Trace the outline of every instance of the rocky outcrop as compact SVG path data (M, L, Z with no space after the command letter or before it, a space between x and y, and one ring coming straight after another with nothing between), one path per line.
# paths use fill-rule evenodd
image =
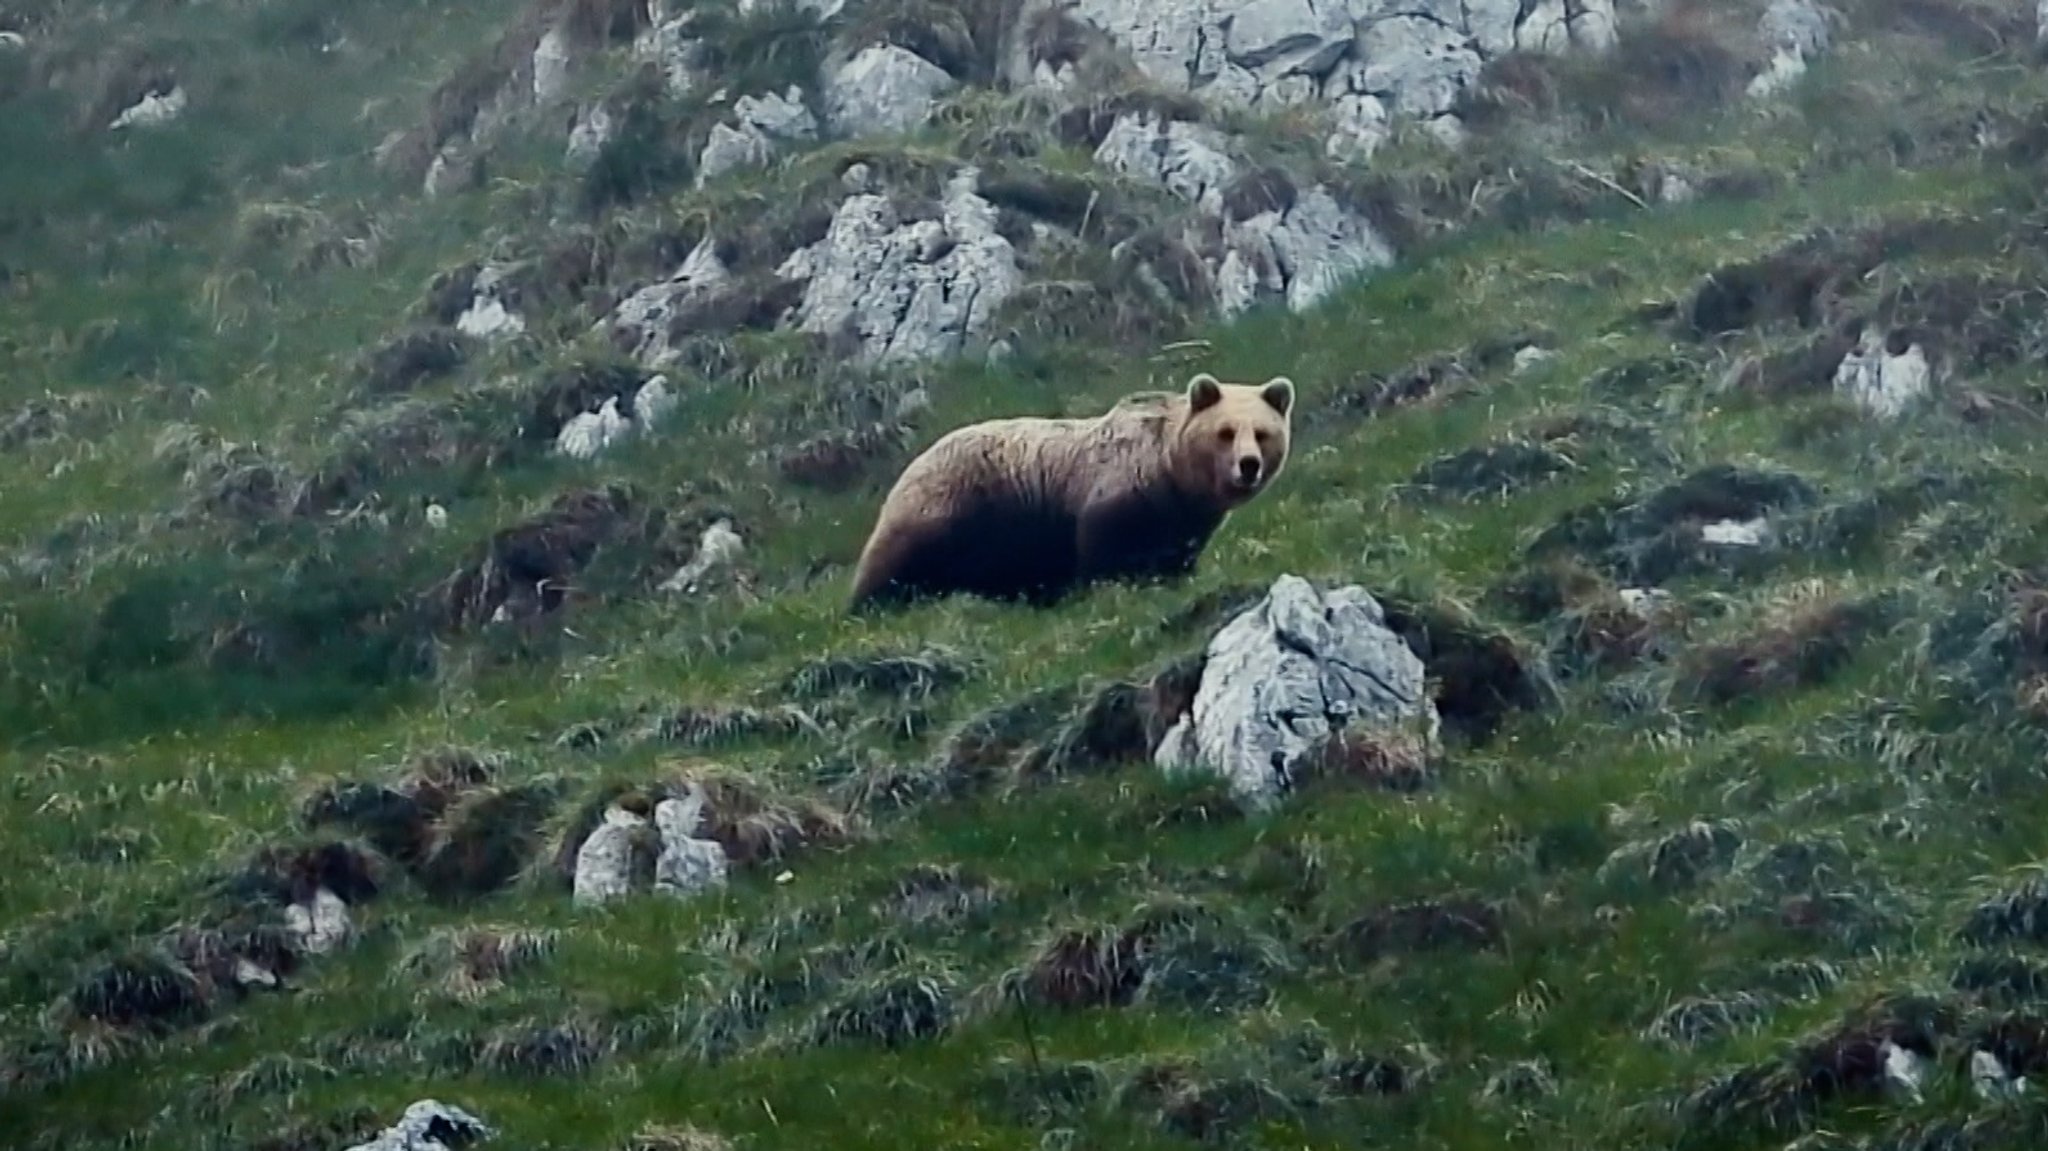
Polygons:
M713 240L708 236L694 247L675 272L662 281L645 286L623 300L602 325L616 346L651 370L662 370L672 365L679 355L674 340L687 329L689 309L712 303L730 286L732 276L717 254Z
M996 209L976 192L978 170L966 166L948 181L934 216L908 219L891 197L879 191L860 190L841 203L823 240L792 254L777 271L785 278L805 281L805 291L796 313L796 326L806 332L853 340L858 361L872 367L958 355L983 340L998 309L1020 288L1023 279L1012 244L998 231Z
M1209 643L1201 678L1189 711L1169 728L1155 753L1155 763L1169 772L1209 770L1223 775L1238 798L1254 809L1269 808L1288 793L1333 735L1363 731L1416 740L1426 748L1436 743L1439 717L1426 689L1424 664L1388 625L1383 607L1365 590L1353 585L1323 592L1298 576L1282 575L1261 601L1232 619Z
M957 82L941 68L906 49L889 43L865 48L829 72L824 85L826 116L834 133L846 137L883 136L908 132L925 123L940 98L957 87Z
M1219 314L1231 317L1264 300L1279 299L1296 312L1313 306L1351 278L1393 263L1394 249L1366 216L1346 209L1323 187L1275 189L1271 204L1240 219L1225 195L1242 174L1222 133L1204 125L1164 119L1152 113L1135 113L1117 118L1094 153L1096 162L1123 176L1158 185L1218 224L1221 242L1207 263Z
M1072 17L1105 33L1153 83L1195 95L1221 108L1265 110L1318 105L1329 114L1328 148L1334 154L1366 158L1385 140L1391 116L1414 117L1455 132L1454 105L1487 61L1514 50L1555 53L1568 50L1607 51L1617 40L1617 15L1612 0L1278 0L1081 0L1068 9ZM1018 80L1052 87L1071 84L1075 70L1039 63Z
M1228 317L1264 300L1277 298L1293 311L1305 311L1359 276L1394 263L1394 249L1366 217L1343 208L1327 190L1319 186L1301 192L1290 206L1266 210L1225 227L1226 252L1215 271L1219 311Z

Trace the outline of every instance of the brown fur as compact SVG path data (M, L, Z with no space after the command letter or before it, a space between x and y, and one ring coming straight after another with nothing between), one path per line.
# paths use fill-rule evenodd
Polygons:
M861 556L853 584L852 607L960 592L1047 606L1091 581L1178 577L1188 574L1225 516L1271 486L1288 458L1295 386L1284 376L1260 384L1229 384L1202 372L1179 394L1158 392L1130 395L1100 416L1079 419L1017 418L988 421L954 430L909 463L888 495ZM1250 469L1251 483L1237 483L1240 468Z

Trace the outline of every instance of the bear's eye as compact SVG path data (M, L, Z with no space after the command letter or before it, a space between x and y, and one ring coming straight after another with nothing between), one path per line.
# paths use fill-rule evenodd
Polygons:
M1260 429L1255 434L1255 440L1261 446L1265 446L1270 442L1271 436L1270 430Z
M1217 438L1219 442L1228 443L1234 439L1235 433L1235 429L1229 426L1223 426L1217 430Z

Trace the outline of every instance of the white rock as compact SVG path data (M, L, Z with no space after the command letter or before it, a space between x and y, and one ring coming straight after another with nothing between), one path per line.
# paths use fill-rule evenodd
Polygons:
M855 359L868 366L924 361L957 355L982 337L996 312L1022 284L1015 249L996 229L996 209L974 191L979 171L969 166L949 180L941 202L941 219L903 223L888 196L870 193L851 195L840 205L824 239L791 255L777 271L783 277L808 281L798 311L798 328L827 336L850 332L861 342Z
M1535 345L1527 345L1517 350L1514 357L1512 370L1515 375L1525 373L1538 366L1555 358L1556 353Z
M673 896L684 896L723 886L728 876L729 860L722 845L714 840L697 838L707 801L700 785L692 784L689 795L682 799L665 799L655 809L655 823L660 832L662 847L656 862L654 885L656 891Z
M552 101L567 89L572 58L565 33L559 25L549 29L541 38L532 55L532 95L536 104L544 104Z
M651 433L672 414L679 401L670 389L667 376L657 374L645 382L635 394L632 403L635 423L643 435Z
M1449 112L1459 96L1478 75L1483 61L1471 38L1442 23L1418 16L1402 15L1370 22L1360 34L1361 55L1365 63L1361 80L1367 91L1383 94L1395 113L1414 117L1437 117Z
M451 1151L491 1137L495 1133L479 1119L459 1108L432 1100L422 1100L407 1107L398 1123L384 1131L374 1140L352 1147L347 1151Z
M1221 37L1216 11L1216 0L1079 0L1068 9L1072 16L1096 27L1129 54L1134 64L1152 81L1185 92L1209 84L1222 64Z
M502 271L495 267L487 267L478 272L473 284L471 305L456 319L455 328L467 335L492 340L499 340L523 333L526 328L523 318L507 309L501 297L503 281Z
M628 437L634 429L631 422L619 412L617 397L607 398L597 413L581 413L567 421L558 434L555 448L560 454L579 460L594 458Z
M1924 353L1917 342L1898 355L1888 353L1886 334L1873 327L1865 330L1859 347L1844 357L1834 377L1833 386L1836 393L1849 399L1871 415L1884 419L1894 418L1925 397L1931 390L1932 371Z
M1219 270L1219 305L1226 316L1235 314L1264 295L1279 295L1294 312L1309 309L1361 275L1393 264L1395 252L1364 218L1344 210L1326 190L1318 185L1300 193L1294 205L1285 212L1269 211L1226 227L1225 238L1230 251L1224 262L1228 272Z
M787 144L814 140L817 136L817 121L802 101L802 89L792 85L785 93L741 97L734 106L734 121L715 124L699 159L695 181L699 188L708 180L738 168L765 165Z
M794 6L797 10L809 12L821 20L828 20L844 11L846 0L795 0ZM743 15L749 15L769 5L774 0L738 0L737 9Z
M1826 51L1832 42L1828 13L1813 0L1772 0L1760 21L1759 34L1772 51L1772 58L1766 69L1751 80L1747 90L1751 98L1768 98L1786 90L1805 74L1810 60Z
M1486 61L1512 50L1606 52L1618 41L1615 0L1074 0L1060 6L1070 17L1093 25L1125 52L1146 78L1171 90L1195 93L1212 107L1240 109L1320 104L1334 125L1325 147L1333 158L1364 159L1382 143L1377 114L1390 113L1432 121L1443 119ZM1071 69L1019 61L1005 67L1012 81L1062 89L1071 81ZM1461 139L1459 123L1433 123L1432 130L1454 142ZM1372 106L1352 103L1356 97L1374 97Z
M1331 735L1354 724L1410 731L1433 747L1440 719L1426 689L1424 664L1397 634L1386 628L1384 610L1364 588L1349 585L1323 593L1298 576L1281 575L1260 602L1231 620L1209 642L1205 668L1190 711L1169 729L1154 759L1166 772L1213 771L1222 774L1240 799L1256 809L1268 808L1288 792L1300 767Z
M1158 184L1211 216L1222 213L1222 189L1235 177L1238 167L1228 154L1228 140L1214 128L1183 121L1169 121L1148 112L1119 116L1095 151L1094 161L1120 174Z
M238 956L235 960L232 977L236 985L243 987L275 988L281 985L281 981L275 972L254 962L247 958Z
M1921 1098L1927 1070L1927 1059L1886 1039L1880 1047L1884 1060L1885 1075L1889 1085L1911 1100L1917 1101Z
M0 50L16 50L25 49L27 45L26 37L20 32L9 30L0 31Z
M1761 517L1746 521L1724 520L1701 525L1701 538L1703 542L1720 546L1747 547L1760 547L1769 539L1768 521Z
M634 856L649 824L646 819L615 806L607 809L602 822L578 848L572 886L572 901L577 906L594 906L631 894L636 871Z
M354 930L347 904L331 890L323 886L316 889L307 900L291 904L285 911L286 929L298 941L300 948L310 954L325 954L342 946L352 938Z
M1290 75L1325 76L1351 48L1354 32L1351 20L1342 3L1331 0L1242 0L1229 12L1223 38L1225 54L1232 64L1274 81Z
M445 530L448 524L448 514L444 506L438 503L430 503L425 510L425 519L429 526L436 530Z
M2029 1094L2030 1085L2025 1078L2012 1075L1999 1059L1990 1052L1981 1049L1973 1052L1970 1061L1970 1069L1973 1086L1978 1096L1988 1102L1997 1102L2015 1099Z
M154 127L177 119L186 110L188 98L182 86L174 86L166 93L149 93L117 116L109 125L110 131L133 127Z
M689 593L697 590L708 575L735 564L743 550L743 542L728 520L720 519L705 529L700 538L699 546L693 558L665 581L658 589L666 593Z
M1612 48L1616 41L1616 21L1612 0L1538 0L1521 20L1514 33L1516 44L1521 50L1556 54L1577 50L1599 53Z
M662 370L672 365L678 354L673 344L673 326L677 313L683 306L707 299L728 288L732 277L717 253L709 235L698 243L676 271L665 280L643 288L624 299L602 325L607 326L612 336L632 357L651 370Z
M1629 588L1618 589L1617 595L1625 608L1640 618L1650 618L1673 602L1673 597L1668 590L1660 588Z
M913 130L926 122L940 97L958 87L958 82L936 65L899 46L886 44L867 47L829 74L824 84L826 116L835 133L852 138L901 134Z
M608 109L603 104L596 104L582 112L571 129L564 157L572 166L586 166L593 162L611 139L615 128L614 121Z
M1697 198L1697 190L1692 182L1682 173L1666 169L1659 172L1656 181L1656 198L1659 203L1673 205L1689 203Z
M1392 133L1391 117L1385 104L1377 95L1347 92L1330 103L1329 112L1332 129L1325 142L1325 153L1329 159L1361 164L1371 159L1390 138Z

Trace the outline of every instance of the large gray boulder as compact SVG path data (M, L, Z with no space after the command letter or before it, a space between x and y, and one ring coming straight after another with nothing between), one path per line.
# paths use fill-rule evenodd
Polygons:
M1168 730L1155 754L1155 764L1169 772L1209 771L1221 774L1239 800L1255 810L1267 809L1284 797L1333 734L1363 730L1418 739L1426 748L1436 746L1440 718L1426 688L1424 664L1386 624L1384 609L1365 588L1350 585L1323 592L1296 575L1281 575L1263 599L1231 620L1209 643L1200 683L1190 710Z

